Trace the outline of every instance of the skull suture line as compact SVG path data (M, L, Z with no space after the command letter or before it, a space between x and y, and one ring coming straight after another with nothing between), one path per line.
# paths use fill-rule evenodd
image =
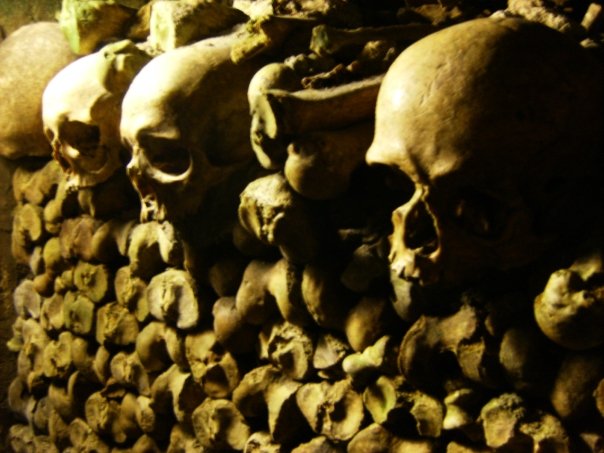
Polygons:
M141 221L173 219L197 212L209 188L219 183L243 163L251 162L254 155L249 142L250 119L247 98L247 86L257 67L256 63L246 62L236 65L229 59L233 36L228 35L201 41L192 45L169 51L153 59L135 78L124 99L121 127L122 136L133 152L127 171L142 200Z
M43 94L43 118L45 133L52 145L54 157L67 173L68 185L76 189L93 186L109 179L117 169L123 166L121 154L123 150L119 133L120 111L121 102L129 84L134 76L143 65L151 58L129 41L121 41L106 46L97 52L75 61L58 73L48 84Z
M564 238L568 240L585 226L590 217L598 209L597 189L602 173L602 68L576 43L554 31L534 23L508 18L504 19L479 19L453 26L422 39L404 51L389 69L378 95L375 138L367 154L367 163L385 165L400 171L414 183L415 191L411 199L394 211L390 259L392 271L397 276L427 285L437 282L455 284L477 278L483 271L512 269L532 262Z

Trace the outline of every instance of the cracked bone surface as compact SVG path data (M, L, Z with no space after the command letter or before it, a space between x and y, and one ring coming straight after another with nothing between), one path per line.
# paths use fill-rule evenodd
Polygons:
M53 155L68 174L69 185L77 188L88 187L104 182L116 171L123 166L122 159L123 148L119 131L122 99L131 81L140 68L151 58L129 41L121 41L106 46L93 54L81 58L62 69L49 83L44 92L42 103L42 112L45 133L53 148Z
M235 36L228 35L209 39L166 52L152 60L134 79L124 99L122 109L121 134L131 149L132 156L126 170L141 198L141 220L159 220L180 218L196 212L210 189L224 180L240 166L251 161L253 153L248 142L249 118L246 97L247 85L257 67L252 61L235 65L230 59L230 49Z
M588 224L599 176L593 174L601 161L602 89L600 78L603 69L576 43L542 25L518 19L478 19L446 28L408 47L391 66L381 87L377 102L375 139L367 154L369 164L381 164L403 172L416 186L412 198L393 212L394 231L390 258L393 271L401 277L415 279L424 284L445 281L455 284L477 278L486 269L505 270L525 265L536 259L563 237L568 241L574 232ZM581 149L581 159L575 159L576 149ZM539 52L540 58L534 59L531 52ZM526 41L531 41L530 53L526 49ZM515 70L521 64L526 71Z

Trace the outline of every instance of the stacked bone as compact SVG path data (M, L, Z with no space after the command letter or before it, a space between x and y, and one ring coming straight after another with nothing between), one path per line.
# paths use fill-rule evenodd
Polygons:
M246 84L235 78L227 107L248 97L251 113L245 122L209 103L197 110L198 98L187 98L173 116L162 111L157 124L172 127L155 148L144 115L170 104L155 71L164 64L209 55L203 39L242 21L242 13L215 2L108 2L95 15L110 18L102 28L78 27L76 3L66 1L61 16L75 52L90 53L106 38L151 37L140 49L164 56L134 78L141 64L125 65L120 55L139 55L130 43L111 47L110 68L131 67L113 92L125 97L121 136L133 149L128 171L135 193L120 164L124 154L114 126L92 130L87 121L99 126L117 117L72 118L55 108L46 118L63 118L56 128L46 122L56 159L41 166L20 165L13 178L17 208L14 216L13 255L31 271L13 293L17 317L10 346L18 355L18 373L9 390L10 406L23 421L10 429L10 445L16 451L243 451L247 452L488 451L597 451L603 446L604 378L600 331L580 335L561 318L559 306L601 305L602 258L595 253L554 274L536 304L536 324L532 312L534 294L522 287L478 288L445 295L426 292L407 281L389 277L387 254L391 212L412 193L406 185L394 190L381 172L362 163L373 132L373 107L383 72L402 48L436 28L474 15L467 11L430 4L399 11L383 11L372 20L400 24L349 31L335 28L360 24L360 10L347 2L323 2L320 11L280 2L238 2L249 16L259 15L228 39L229 61L223 74L239 70ZM214 126L167 120L205 112L225 124L229 138L251 134L251 148L223 146L233 155L206 155L196 134L214 134ZM571 22L534 1L528 12L564 25ZM98 134L109 154L99 162L90 145ZM228 185L234 185L240 203L220 197ZM200 70L199 77L213 89L215 81ZM221 38L209 41L209 47L223 49ZM179 178L192 172L206 180ZM69 95L70 101L83 103L86 97ZM225 53L217 49L212 58L222 60ZM157 155L164 145L173 155Z

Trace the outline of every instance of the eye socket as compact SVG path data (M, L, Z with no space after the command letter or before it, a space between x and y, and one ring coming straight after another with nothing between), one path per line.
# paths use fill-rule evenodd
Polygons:
M98 149L100 142L100 129L96 126L83 123L79 121L68 121L61 125L61 135L64 142L69 146L79 151L81 154L89 157L95 155Z
M414 183L408 176L399 169L397 167L380 164L373 164L369 167L376 180L380 181L383 191L382 195L388 194L387 195L389 199L396 199L398 203L396 206L400 206L410 199L414 192Z
M173 175L180 175L188 170L191 164L190 155L188 150L173 141L159 138L155 138L152 140L146 140L141 143L144 154L151 165L162 172Z
M505 228L508 215L508 210L502 202L489 195L472 188L462 188L456 202L453 203L453 216L455 220L460 226L474 235L487 239L496 239L501 236Z

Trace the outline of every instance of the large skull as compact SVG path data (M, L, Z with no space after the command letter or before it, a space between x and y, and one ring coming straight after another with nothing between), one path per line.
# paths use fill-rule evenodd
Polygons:
M128 86L135 74L150 58L130 41L121 41L106 46L97 52L77 60L64 68L52 79L45 89L42 101L42 113L45 132L52 145L54 157L67 173L69 186L76 188L90 187L105 181L122 165L120 155L122 148L119 132L120 112L121 102Z
M130 177L141 198L142 204L141 221L175 219L197 211L209 189L219 183L241 164L252 160L253 154L249 142L249 108L246 98L249 81L257 68L254 63L247 62L236 65L229 59L233 36L223 36L202 41L164 53L150 62L135 78L124 99L121 131L124 139L132 150L132 157L127 169Z
M484 271L516 268L530 263L558 243L585 227L590 215L599 208L598 180L602 175L602 68L586 54L580 46L558 33L535 23L509 19L478 19L450 27L420 40L401 54L386 75L377 100L375 139L367 154L368 163L385 165L401 171L416 186L412 198L393 212L390 262L394 275L425 285L437 282L454 284L476 278Z

